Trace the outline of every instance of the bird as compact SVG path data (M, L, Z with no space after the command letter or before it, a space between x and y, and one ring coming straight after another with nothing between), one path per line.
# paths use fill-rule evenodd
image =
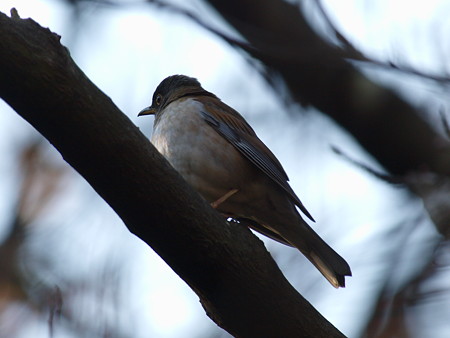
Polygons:
M334 288L345 287L345 276L352 276L348 263L325 242L308 224L300 215L299 210L311 221L315 221L293 190L289 184L289 179L280 162L264 143L259 139L255 132L242 115L219 99L216 95L204 89L196 78L180 75L173 75L164 79L157 87L152 97L151 105L141 110L137 116L151 115L155 116L151 141L156 148L181 175L210 205L227 218L243 224L270 238L299 250L322 274Z

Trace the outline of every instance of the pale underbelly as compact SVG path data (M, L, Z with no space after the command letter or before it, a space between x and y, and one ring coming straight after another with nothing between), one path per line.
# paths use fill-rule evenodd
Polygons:
M152 142L155 146L191 186L195 189L209 202L215 201L232 189L238 189L242 191L245 185L251 179L252 165L227 141L201 119L199 115L189 119L186 115L182 122L177 123L179 119L169 116L161 121L152 135Z

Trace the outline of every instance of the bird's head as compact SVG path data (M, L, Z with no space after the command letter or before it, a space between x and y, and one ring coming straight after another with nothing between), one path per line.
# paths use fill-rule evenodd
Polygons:
M202 92L206 92L201 86L201 85L197 79L183 75L173 75L164 79L157 87L153 95L151 106L145 108L139 112L138 116L151 115L158 115L172 102L181 98L189 96L201 94Z

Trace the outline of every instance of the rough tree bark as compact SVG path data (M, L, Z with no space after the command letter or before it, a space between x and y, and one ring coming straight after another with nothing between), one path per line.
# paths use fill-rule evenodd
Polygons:
M233 335L243 337L342 337L341 333L322 317L287 281L260 241L246 228L227 223L196 193L178 175L123 113L84 74L72 60L68 52L59 42L59 37L30 19L10 18L0 12L0 95L10 106L49 140L69 164L74 167L113 208L132 232L152 247L197 294L208 315L219 325Z

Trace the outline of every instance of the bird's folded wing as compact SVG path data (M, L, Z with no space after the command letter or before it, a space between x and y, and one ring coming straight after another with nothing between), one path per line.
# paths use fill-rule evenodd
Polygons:
M288 176L275 156L264 144L257 136L253 130L238 112L220 102L225 106L226 110L212 103L204 105L205 109L201 113L204 120L215 130L257 167L287 192L292 200L309 219L314 220L290 186L288 182Z

